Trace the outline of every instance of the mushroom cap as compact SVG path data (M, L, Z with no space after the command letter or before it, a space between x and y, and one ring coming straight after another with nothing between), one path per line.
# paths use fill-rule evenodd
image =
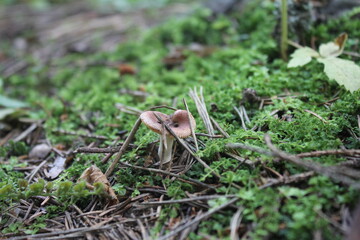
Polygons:
M162 129L162 125L158 120L155 115L155 114L159 116L164 122L168 122L170 119L171 118L167 115L163 113L156 111L144 111L140 116L140 118L145 125L150 129L155 132L159 134L161 134Z
M160 112L154 111L148 111L144 112L139 116L144 124L153 131L161 135L162 129L162 124L158 120L154 114L155 113L164 121L179 138L185 138L191 135L191 131L190 124L191 124L192 129L196 129L196 124L195 120L192 115L185 110L177 110L170 116ZM168 132L165 133L169 134ZM190 118L190 122L189 121Z
M196 124L195 120L191 114L185 110L177 110L171 117L171 122L169 125L173 132L180 138L185 138L191 135L191 128L195 131L196 125ZM190 126L191 123L191 127Z

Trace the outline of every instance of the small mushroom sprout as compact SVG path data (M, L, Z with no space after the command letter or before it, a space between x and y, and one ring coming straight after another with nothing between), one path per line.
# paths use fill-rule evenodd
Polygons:
M142 121L148 128L154 132L158 133L160 136L160 144L159 148L158 153L160 160L160 166L166 166L170 164L172 159L172 153L174 138L166 129L158 119L157 116L161 119L163 123L167 125L177 137L181 138L185 138L191 135L193 130L195 130L196 126L196 122L192 115L188 111L182 110L176 110L173 114L169 115L160 112L154 111L149 111L143 112L140 116Z

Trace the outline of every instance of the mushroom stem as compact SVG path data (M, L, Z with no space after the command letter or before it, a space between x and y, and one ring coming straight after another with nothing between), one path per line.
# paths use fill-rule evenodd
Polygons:
M172 151L174 139L170 134L165 134L165 136L160 136L160 145L158 150L158 154L160 159L160 166L164 166L164 165L169 163L172 159Z

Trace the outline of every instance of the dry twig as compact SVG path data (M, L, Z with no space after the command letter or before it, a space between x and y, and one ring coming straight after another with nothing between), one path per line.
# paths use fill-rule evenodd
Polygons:
M316 151L304 153L297 154L296 156L301 158L308 157L318 157L326 155L338 155L353 156L360 155L360 149L337 149L333 150L326 150Z
M142 119L138 118L133 127L127 138L123 144L119 151L116 155L114 160L107 170L105 174L108 178L111 175L120 159L125 152L127 148L132 140L134 138L135 134L140 126L141 122L141 120Z

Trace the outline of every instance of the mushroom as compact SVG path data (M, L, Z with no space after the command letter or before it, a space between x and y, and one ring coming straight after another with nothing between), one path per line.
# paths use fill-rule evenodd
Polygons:
M192 129L195 129L196 125L195 119L193 117L190 113L184 110L177 110L171 115L167 115L163 113L155 111L148 111L144 112L139 116L144 124L153 131L160 134L160 145L158 150L158 154L160 158L160 166L170 163L172 158L172 148L174 140L174 137L171 135L157 118L155 114L171 129L176 136L180 138L185 138L192 134Z

